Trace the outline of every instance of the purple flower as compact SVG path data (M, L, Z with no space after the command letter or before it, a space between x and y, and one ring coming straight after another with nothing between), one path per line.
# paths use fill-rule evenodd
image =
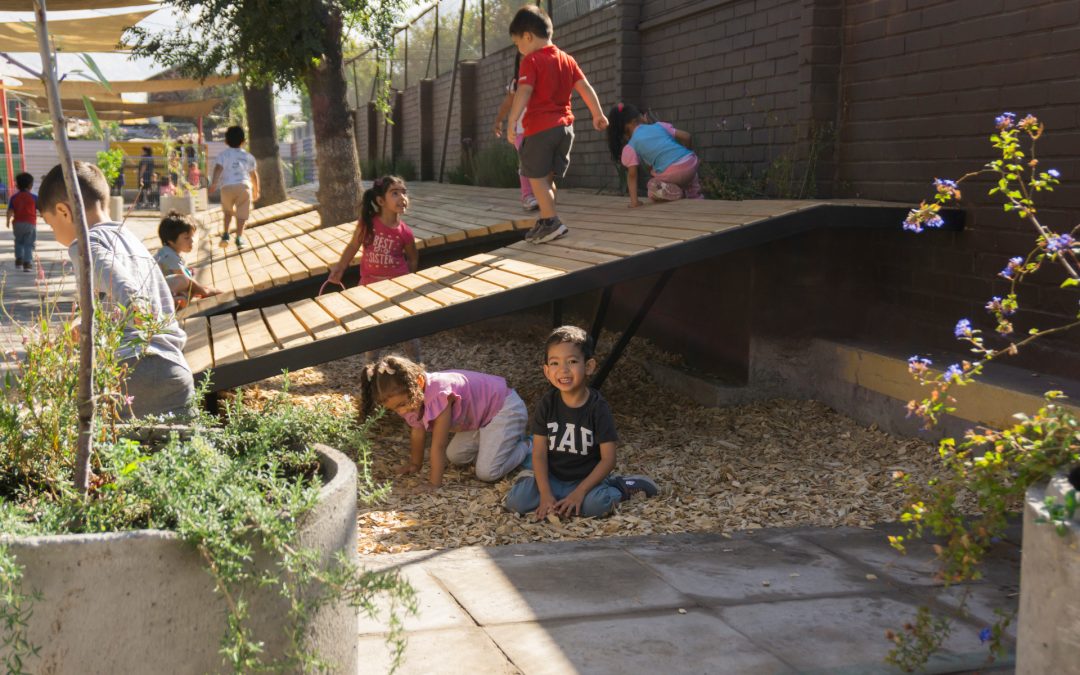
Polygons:
M995 118L995 125L998 130L1004 130L1012 127L1016 117L1015 113L1005 112Z
M1056 179L1060 177L1060 173L1058 170L1054 169L1048 169L1047 174L1051 177Z
M944 221L940 216L936 214L927 219L925 223L926 227L935 228L939 228L944 225Z
M943 381L947 383L952 382L962 382L963 370L959 364L951 364L946 370L943 375Z
M909 217L903 221L903 230L910 231L916 233L921 233L923 230L921 223L915 218L914 219L910 214Z
M987 627L982 629L979 633L980 642L984 644L992 639L992 632L991 628Z
M919 374L925 372L932 363L930 359L915 355L908 358L908 370L913 374Z
M1018 256L1010 259L1007 265L998 275L1006 279L1014 279L1015 275L1021 268L1023 264L1023 259Z
M970 320L966 319L962 319L955 325L954 334L957 338L970 337L972 334L972 329Z
M1051 253L1056 253L1071 247L1075 240L1068 234L1062 234L1060 235L1052 235L1046 242L1046 250Z

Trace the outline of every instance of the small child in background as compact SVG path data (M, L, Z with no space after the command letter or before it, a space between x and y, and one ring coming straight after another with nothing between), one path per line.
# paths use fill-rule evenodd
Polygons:
M506 89L506 94L497 112L496 118L493 126L494 134L497 138L502 138L504 131L504 124L513 102L517 87L517 80L521 57L520 52L515 55L515 61L513 75ZM530 211L540 208L532 190L530 181L521 171L519 156L519 177L523 210ZM524 130L519 118L513 133L515 147L519 153L524 137ZM511 132L508 126L505 130L508 138ZM523 116L527 110L522 112Z
M366 285L415 272L418 268L419 258L414 236L410 228L401 218L409 206L408 191L403 179L397 176L390 175L375 179L372 187L364 192L361 201L360 216L352 238L338 261L329 272L329 283L342 284L343 275L358 252L362 249L360 267L360 285ZM419 339L413 339L404 344L404 348L409 357L419 362ZM367 361L375 360L376 352L366 352Z
M362 419L366 419L376 404L398 413L411 429L410 461L396 471L400 475L420 472L423 466L427 434L431 432L429 482L424 484L421 490L432 491L441 487L447 462L461 465L475 461L475 474L481 481L494 482L520 466L528 458L530 443L525 433L528 412L521 398L501 377L464 370L425 372L422 366L402 357L389 355L365 367L361 374Z
M632 209L641 206L637 193L638 166L643 163L651 167L652 176L647 183L647 195L654 201L672 201L683 198L702 199L698 173L699 160L695 153L689 149L691 138L689 133L677 129L665 122L650 123L633 105L618 103L609 112L608 142L612 158L627 168L628 173L627 182Z
M236 234L235 241L238 249L244 246L243 233L252 205L260 198L260 185L255 158L241 147L247 138L241 126L231 126L226 130L225 141L229 147L217 155L208 192L212 194L220 188L220 201L223 214L223 229L220 246L227 247L229 243L232 218L236 217Z
M569 166L569 157L574 138L571 93L576 91L591 112L594 129L602 131L609 126L596 94L575 60L552 43L552 22L545 12L535 5L527 5L518 10L509 27L511 39L522 56L517 86L507 123L514 126L521 120L524 136L519 153L522 173L530 179L532 190L539 206L539 219L524 238L534 244L546 243L565 235L569 231L557 215L555 179L564 177ZM507 139L513 144L513 138L508 134Z
M160 221L158 232L163 247L153 256L165 278L173 297L177 310L188 305L192 297L201 298L221 294L219 289L198 283L189 267L185 263L181 255L192 251L197 228L191 216L172 211Z
M7 228L13 228L15 257L15 268L25 271L32 271L36 239L37 207L37 196L31 192L35 180L31 174L24 172L16 175L15 180L18 191L9 199L7 207Z
M196 161L192 161L188 163L187 181L193 189L197 189L202 188L201 183L202 179L201 172Z
M151 188L148 197L152 208L159 208L160 204L160 189L161 179L158 172L153 172L151 175Z
M520 514L535 512L536 521L542 520L552 513L562 516L600 517L612 513L620 502L628 500L637 492L651 498L660 492L655 483L645 476L613 476L618 437L610 407L598 391L589 387L587 378L592 375L596 367L591 340L583 329L573 326L563 326L553 330L547 338L543 371L552 388L541 399L535 409L532 424L532 475L523 474L510 489L504 503L507 509Z
M175 196L176 190L169 176L164 176L160 178L159 196Z

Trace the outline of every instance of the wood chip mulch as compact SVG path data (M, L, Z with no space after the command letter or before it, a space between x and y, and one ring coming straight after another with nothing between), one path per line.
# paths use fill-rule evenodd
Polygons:
M531 542L702 531L719 532L770 527L813 526L868 526L897 519L905 504L905 491L894 483L893 473L900 470L922 483L937 470L937 450L925 441L903 439L863 426L815 401L773 400L727 408L707 408L658 387L645 369L646 361L678 365L679 359L635 338L602 390L613 409L621 438L616 473L650 475L661 487L661 496L623 503L615 515L602 519L575 519L540 523L508 513L500 506L515 474L492 485L477 480L469 467L450 467L442 490L432 495L401 494L423 478L398 479L389 495L379 503L359 506L359 549L364 554ZM539 317L518 315L440 333L422 340L422 352L428 369L467 369L503 375L531 407L547 385L539 368L545 324ZM289 374L291 395L306 405L328 406L354 415L361 355ZM376 482L393 480L393 469L408 459L408 429L394 414L387 414L371 427L371 469ZM282 386L280 376L248 388L255 399ZM601 357L610 349L617 335L604 334L598 351Z

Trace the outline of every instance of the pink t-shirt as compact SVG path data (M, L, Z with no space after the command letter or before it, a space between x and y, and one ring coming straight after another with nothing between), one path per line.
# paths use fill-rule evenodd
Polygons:
M408 260L405 255L405 247L414 241L414 236L411 230L403 221L399 221L396 227L388 227L375 215L369 244L364 244L361 261L361 284L365 285L383 279L409 274Z
M408 413L402 416L411 427L431 430L433 422L447 407L452 401L456 401L451 413L451 428L454 432L479 430L489 424L502 407L509 392L509 388L504 378L492 375L461 370L426 373L424 400L420 413Z

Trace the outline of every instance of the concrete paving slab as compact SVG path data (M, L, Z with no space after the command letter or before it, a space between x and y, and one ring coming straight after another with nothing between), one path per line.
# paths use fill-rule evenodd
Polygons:
M454 561L452 565L443 560L431 563L428 569L480 625L549 619L578 617L653 609L677 608L686 605L688 600L632 557L619 550L603 550L595 552L576 552L555 556L522 556Z
M520 675L521 671L512 664L483 630L476 628L456 629L410 633L401 667L396 671L397 675L430 675L434 673L441 675ZM359 675L384 675L390 671L391 661L391 652L384 639L378 636L370 636L359 639Z
M971 623L981 628L990 627L999 620L998 609L1014 617L1004 635L1014 644L1017 637L1017 615L1019 604L1019 583L1003 585L992 583L954 586L941 590L936 597L937 601L954 612L966 617ZM965 592L968 593L964 614L960 610Z
M454 599L442 586L421 567L409 566L400 569L401 576L411 584L415 592L418 605L418 614L406 617L403 625L407 631L418 631L462 627L474 627L475 623ZM376 604L378 614L373 618L362 612L359 635L382 633L386 630L390 607L389 601L381 598ZM404 610L400 606L397 610L400 616Z
M930 545L920 541L911 542L907 547L907 554L902 554L890 546L884 533L877 531L847 531L843 531L806 534L805 538L833 553L854 561L873 571L877 575L888 578L899 583L920 586L941 586L942 582L935 579L934 574L938 567L937 560Z
M647 544L628 547L627 551L656 571L663 579L679 590L706 604L717 602L741 602L813 596L878 592L885 590L880 581L868 580L864 571L845 562L809 541L791 541L798 546L773 544L744 539L721 540L697 544L691 549L651 546Z
M885 663L884 658L893 645L884 638L886 630L895 630L916 615L916 605L886 596L859 596L842 598L824 598L726 607L713 610L730 626L802 673L898 673L903 672ZM984 664L987 653L978 636L978 629L958 625L943 646L943 651L928 662L927 673L952 673L976 668Z
M629 616L513 624L487 627L487 632L516 666L529 675L563 675L570 673L607 675L611 673L652 673L767 674L794 672L778 659L760 648L715 617L701 610L690 609L685 615L674 611L641 613Z

